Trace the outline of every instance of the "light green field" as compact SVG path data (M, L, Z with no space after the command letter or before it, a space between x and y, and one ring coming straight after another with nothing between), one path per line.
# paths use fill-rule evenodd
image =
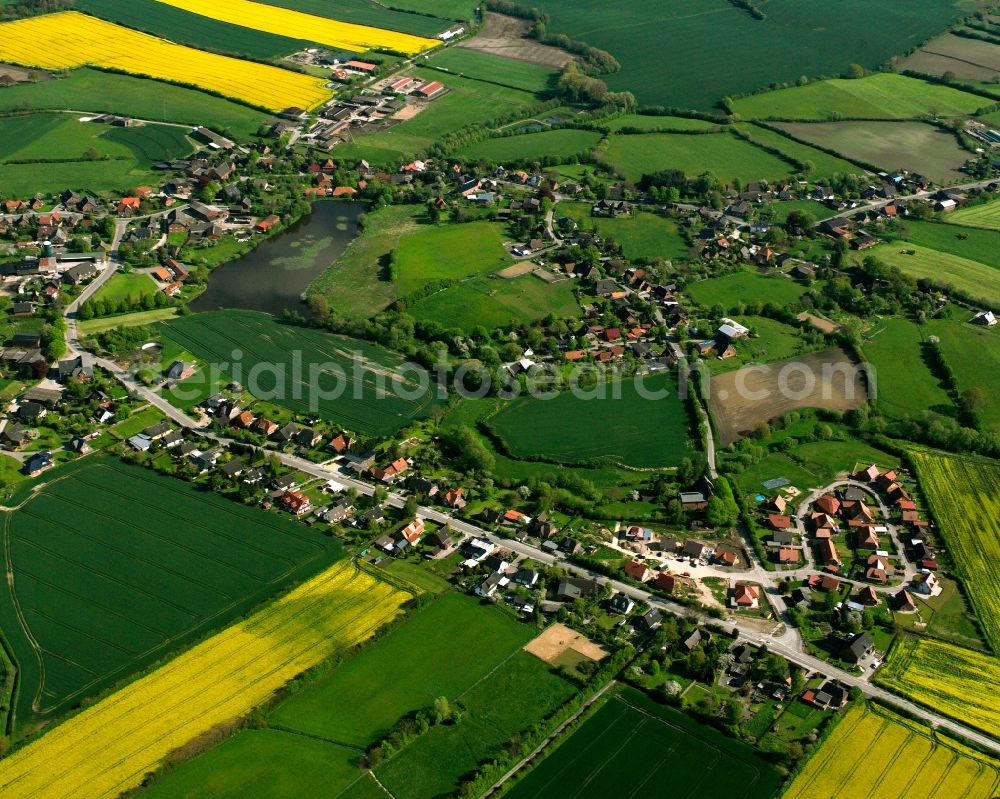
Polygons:
M144 296L156 294L158 287L150 275L143 273L117 273L103 286L99 289L93 300L116 301L125 300L138 301Z
M689 248L676 223L673 219L655 214L635 211L627 217L615 218L591 217L591 203L564 202L555 207L555 218L565 215L575 220L581 229L596 230L603 238L611 238L622 246L623 254L627 259L681 259L687 257Z
M445 69L452 73L466 77L506 85L516 89L534 92L544 92L554 81L557 72L545 67L523 61L519 61L461 47L448 47L433 54L427 63L431 66ZM446 77L440 77L444 83Z
M171 318L177 314L178 308L171 307L114 316L78 322L77 327L80 334L84 336L94 335L112 329L136 326L148 325Z
M868 251L870 255L898 268L906 274L918 279L924 278L932 280L936 284L959 291L968 296L978 298L994 306L1000 303L1000 271L975 261L907 242L893 242L875 247Z
M916 417L927 410L950 416L954 416L955 408L947 392L928 367L922 352L923 335L918 325L907 320L892 318L883 321L875 333L863 342L863 351L866 358L874 367L877 378L876 402L885 414L895 417Z
M557 318L572 319L579 318L581 310L573 292L574 281L566 280L551 284L530 273L510 280L488 277L474 278L435 294L408 308L408 312L417 319L437 321L446 329L455 328L468 332L481 325L489 329L519 323L529 323L543 319L551 314Z
M952 134L921 122L893 122L867 121L861 122L774 123L777 127L804 141L832 150L847 158L876 166L887 171L902 169L917 172L937 181L951 186L967 178L959 169L972 155L960 147Z
M601 134L588 130L566 129L552 130L483 140L461 150L456 154L462 158L476 160L481 159L494 162L529 162L543 159L548 156L563 158L571 158L575 156L586 156L601 141Z
M984 264L1000 271L1000 231L982 229L929 221L906 220L904 240L932 249Z
M949 223L993 230L1000 230L1000 200L994 200L988 203L959 209L947 215L947 219Z
M112 113L144 119L202 125L224 131L235 138L246 139L254 134L266 117L261 112L203 92L153 80L83 68L71 71L67 77L30 84L21 84L4 88L0 95L0 111L75 109L95 113Z
M880 73L859 79L833 79L751 96L734 101L734 111L747 119L819 120L853 119L915 119L923 116L946 117L970 114L990 104L985 98L948 87L893 73Z
M479 221L460 224L450 224L421 228L400 239L394 253L397 271L396 293L403 298L433 280L457 280L473 276L493 273L514 261L503 247L502 226L495 223Z
M696 176L708 172L725 182L735 179L745 182L763 179L777 179L785 177L794 172L791 164L729 133L709 134L652 133L636 135L613 135L602 152L603 158L628 180L637 181L645 174L668 169L679 169L689 176Z
M670 116L658 116L642 114L625 114L598 122L602 127L606 127L612 132L618 132L624 129L630 129L654 132L655 131L722 130L723 126L704 119Z
M720 277L692 283L685 288L685 292L696 302L707 309L719 303L727 312L732 311L742 305L750 305L757 301L783 306L796 303L807 290L804 286L788 278L763 276L755 272L743 271Z
M937 336L942 353L955 375L959 392L973 391L973 410L983 427L994 432L1000 432L1000 396L984 384L984 375L1000 375L1000 332L995 328L987 328L951 319L931 319L925 325L926 334ZM971 318L971 314L959 309L956 314Z

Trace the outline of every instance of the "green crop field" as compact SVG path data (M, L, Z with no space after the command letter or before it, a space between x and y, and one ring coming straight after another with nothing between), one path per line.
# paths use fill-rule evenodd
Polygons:
M398 276L395 282L397 296L404 297L434 280L458 280L472 276L493 273L512 263L513 259L503 247L503 225L496 223L479 221L466 223L423 227L400 239L393 255Z
M463 10L470 6L469 0L394 0L390 3L380 3L369 0L337 0L336 4L325 0L270 0L269 4L356 24L377 27L430 37L448 28L453 14L455 19L472 19L472 9L463 14Z
M573 291L575 284L570 279L551 284L531 273L510 280L491 277L481 277L463 281L458 285L434 294L408 308L407 312L417 319L436 321L445 329L456 328L468 333L480 325L488 329L520 323L528 323L546 318L550 314L558 318L578 318L582 313Z
M688 795L695 789L698 796L737 799L773 799L782 783L779 772L748 745L697 722L680 711L660 705L634 689L624 688L605 702L570 735L512 787L510 799L572 799L579 797L656 795Z
M742 305L751 305L755 302L772 303L778 306L785 306L797 303L806 290L804 286L789 278L764 276L755 272L743 271L724 276L691 283L685 288L685 292L697 303L707 309L720 304L726 312L733 312Z
M21 84L4 88L0 95L0 113L30 109L46 110L73 109L96 113L112 113L144 119L208 126L223 131L239 139L247 139L255 133L266 117L260 111L199 91L149 79L109 73L84 68L71 71L68 76L31 84Z
M856 119L912 119L924 116L955 116L972 114L991 103L985 98L948 87L893 73L880 73L859 79L833 79L746 97L733 102L734 111L747 119L818 120Z
M543 66L459 47L450 47L433 54L427 63L431 66L470 78L502 84L517 89L533 92L543 92L551 87L555 80L556 72Z
M125 4L117 0L76 0L76 8L96 16L179 43L204 49L257 59L273 60L309 46L308 39L297 40L223 22L191 13L154 0L131 0Z
M346 160L365 158L373 162L384 162L411 158L423 153L444 135L472 124L486 122L539 102L538 98L532 93L495 84L442 74L435 70L421 70L417 74L424 79L440 79L449 92L431 102L426 109L412 118L387 130L359 137L354 142L340 145L336 149L337 159Z
M954 575L961 580L986 639L995 653L1000 651L1000 519L1000 462L968 456L955 456L932 451L916 450L909 455L916 468L921 489L928 501L940 534L955 566Z
M1000 271L1000 231L964 227L957 225L911 220L906 220L903 240L928 248L986 265Z
M725 127L704 119L670 116L664 116L641 114L623 114L606 120L599 120L598 124L612 132L619 132L624 129L639 130L650 132L663 131L702 131L711 130L722 131Z
M94 294L94 299L118 301L123 300L138 300L147 295L153 295L158 291L158 287L150 275L143 273L117 273Z
M955 408L947 392L931 371L925 360L922 348L923 336L918 324L903 319L893 318L884 320L864 342L862 347L867 360L874 366L877 379L876 401L885 414L897 417L917 416L928 410L950 416L954 416Z
M406 369L401 355L367 342L329 334L311 328L282 325L270 317L256 312L228 310L187 315L160 324L164 336L207 362L220 365L238 362L242 371L238 377L230 366L226 374L242 383L254 395L297 412L317 414L362 434L381 435L392 433L427 411L434 400L432 391L419 385L427 374L415 367ZM233 353L238 351L243 356L237 360Z
M238 616L285 585L328 565L340 556L339 544L288 520L197 489L186 483L98 455L64 468L63 479L53 481L15 512L4 514L4 534L12 577L0 595L0 622L18 660L21 681L17 705L19 722L65 710L192 640Z
M861 174L864 169L845 159L831 155L818 149L794 140L776 131L754 124L737 126L756 142L762 145L776 148L787 156L811 167L806 171L810 179L829 178L839 174ZM818 217L829 216L829 209L823 208L825 212Z
M988 203L960 209L948 215L948 222L953 224L987 229L1000 232L1000 200L994 200Z
M170 161L190 154L194 148L192 142L188 139L184 130L173 126L157 125L145 125L137 127L113 127L104 134L104 139L117 142L129 148L142 165L150 165L159 161Z
M688 257L689 248L675 220L654 214L636 211L626 217L617 218L591 217L591 203L565 202L555 207L555 218L565 215L575 220L580 228L597 231L600 236L613 239L622 246L623 255L630 259L683 259Z
M978 421L985 429L1000 433L1000 395L984 386L983 375L1000 374L1000 331L944 319L931 319L924 325L927 333L938 337L941 350L956 379L959 392L968 396L967 392L971 392L971 405Z
M1000 271L978 262L945 252L927 248L913 243L897 241L872 248L868 254L890 265L897 267L904 273L918 279L926 278L939 285L995 306L1000 302Z
M603 77L611 89L634 91L641 105L708 109L724 97L754 91L777 82L795 82L803 75L816 77L844 73L852 62L872 69L939 33L969 10L957 3L922 0L900 3L889 0L840 0L833 15L825 5L791 0L769 0L764 10L767 19L761 22L725 0L678 0L654 5L642 0L628 0L615 4L612 13L604 0L543 0L537 5L551 17L547 30L583 40L614 55L622 65L621 71Z
M868 122L773 123L779 128L799 139L834 151L846 158L874 165L888 171L902 169L920 173L947 185L962 181L966 177L959 169L972 155L961 148L952 134L922 122Z
M645 174L667 169L679 169L689 176L696 176L708 172L725 182L735 179L745 182L764 179L779 179L789 175L795 170L791 164L764 150L729 133L686 134L678 133L653 133L647 134L611 136L602 152L603 159L628 180L637 181Z
M552 130L483 140L462 149L456 154L461 158L473 160L483 159L489 161L499 163L540 161L548 156L566 158L588 155L602 139L601 134L593 131L574 129L558 129Z
M379 778L400 799L428 798L454 790L458 779L482 760L494 756L512 735L530 726L572 695L576 688L522 648L538 632L495 608L485 607L472 597L450 592L430 601L392 630L287 698L267 715L268 730L247 730L171 772L152 789L153 797L236 797L237 786L254 785L254 796L312 796L318 779L324 779L321 794L368 798L371 780L355 765L365 748L388 733L401 718L431 705L440 696L462 704L466 710L461 724L432 728L375 770ZM320 751L312 743L326 748L327 772L321 773Z
M604 397L577 396L572 392L562 392L552 398L521 397L515 400L488 421L489 426L515 457L574 463L606 459L637 467L658 467L675 466L692 450L691 426L685 401L678 397L676 384L670 376L661 373L642 379L642 388L652 396L643 396L635 380L629 379L598 385L593 393L604 392Z

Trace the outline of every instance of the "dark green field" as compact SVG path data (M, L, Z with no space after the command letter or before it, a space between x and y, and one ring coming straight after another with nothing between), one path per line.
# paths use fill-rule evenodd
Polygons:
M158 121L169 121L197 125L202 124L216 129L229 131L232 136L242 139L252 137L266 116L261 112L203 92L153 80L82 68L73 71L66 77L30 84L21 84L4 88L0 93L0 112L35 109L42 110L71 108L92 113L111 113Z
M552 87L557 72L545 67L460 47L450 47L437 52L429 59L428 65L471 78L493 82L528 91L541 92Z
M0 601L0 624L17 657L21 678L16 707L19 722L63 711L200 636L232 620L285 585L310 574L340 557L340 545L295 523L110 458L92 456L63 470L61 479L49 485L18 510L3 516L12 586L5 581Z
M757 90L776 82L793 82L805 76L824 76L845 72L852 62L873 68L946 29L966 9L942 0L912 0L903 4L892 0L841 0L834 9L825 4L795 0L771 0L763 4L767 19L760 22L725 0L683 0L654 4L640 0L628 0L610 6L603 0L544 0L537 5L552 17L547 29L573 37L613 53L623 69L604 78L611 89L633 91L641 104L708 109L724 97Z
M690 425L686 404L678 397L675 382L669 375L659 373L644 379L643 384L649 392L667 392L663 399L648 399L642 396L632 378L599 386L597 390L606 390L606 397L589 399L565 391L550 399L523 397L516 400L487 422L515 458L535 458L556 462L577 463L607 459L638 467L664 467L677 465L691 450Z
M388 435L426 412L434 400L430 389L420 391L419 380L427 374L421 370L401 370L405 360L398 354L366 342L333 335L311 328L283 325L263 313L229 310L187 315L161 324L164 335L185 350L212 364L241 364L241 372L229 367L225 371L259 399L271 401L296 412L314 413L362 434ZM418 395L413 399L396 395L395 386Z
M444 593L380 639L283 701L267 718L269 729L244 731L168 774L150 793L159 798L212 799L243 796L242 790L262 797L331 796L367 799L376 795L374 781L355 765L366 747L386 734L400 718L426 707L442 696L466 708L461 724L433 727L376 769L376 775L398 799L428 799L453 793L461 777L495 755L510 737L536 723L574 693L576 687L520 648L538 633L534 627L516 622L509 615L458 593Z
M744 743L725 736L707 725L702 725L679 711L654 703L635 689L623 689L594 713L506 794L513 799L595 799L612 796L675 796L738 799L772 799L781 785L780 773Z
M483 159L494 163L531 162L550 156L569 159L578 156L587 156L600 141L602 135L593 131L572 129L552 130L483 140L461 150L458 155L466 159L476 160Z

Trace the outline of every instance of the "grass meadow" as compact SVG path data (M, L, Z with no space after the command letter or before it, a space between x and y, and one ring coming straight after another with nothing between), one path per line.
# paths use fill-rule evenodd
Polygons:
M896 241L872 248L867 254L899 269L904 273L916 279L927 279L940 286L959 292L968 297L975 298L995 308L1000 302L1000 271L976 261L909 242Z
M600 460L617 461L633 467L675 467L691 450L691 425L685 400L678 398L676 382L666 374L657 374L644 379L644 388L650 392L666 392L662 398L648 399L642 395L633 380L598 385L597 390L605 391L606 397L589 399L562 392L550 399L523 397L515 400L487 423L514 457L572 463Z
M858 174L863 170L850 161L830 154L816 148L790 138L777 131L755 124L738 126L756 142L763 145L776 148L787 156L810 167L807 172L809 179L829 178L841 174ZM829 215L829 210L824 206L819 218Z
M971 261L976 261L1000 271L1000 231L971 228L946 223L912 220L905 220L905 233L900 237L905 241Z
M94 299L118 301L123 300L137 300L149 295L154 295L159 289L150 275L143 273L116 273L108 282L104 284L94 296Z
M565 202L556 206L555 213L557 218L564 215L574 219L581 229L596 230L600 236L612 239L621 244L624 256L629 259L683 259L687 257L689 248L675 220L655 214L635 211L627 217L611 218L591 216L591 203Z
M948 215L948 222L952 224L986 229L994 231L1000 231L1000 200L994 200L987 203L960 209Z
M846 158L874 165L886 170L903 169L920 173L944 184L959 182L966 176L959 169L972 155L961 148L952 134L921 122L866 121L857 122L775 123L775 126L799 139L836 152Z
M461 280L465 278L493 273L512 263L513 259L502 245L504 229L501 224L484 221L478 221L457 225L427 226L399 239L393 255L398 276L395 281L395 289L398 296L405 297L434 280Z
M622 114L605 120L600 120L598 124L613 133L619 132L624 129L641 130L646 132L669 131L721 131L725 128L706 119L642 114Z
M757 301L764 303L772 303L778 306L788 306L798 302L806 290L805 286L789 278L764 276L756 272L742 271L719 277L691 283L685 288L685 292L696 302L703 307L710 308L717 304L722 306L726 312L734 312L742 305L749 305Z
M540 161L547 156L570 158L580 155L588 155L601 140L601 134L593 131L568 128L488 139L473 144L459 151L457 155L465 159L476 160L482 159L487 161L500 163Z
M508 795L513 799L570 799L581 796L644 795L654 784L659 795L686 794L695 785L700 796L736 799L772 799L782 782L778 771L745 743L725 736L707 725L700 724L680 711L654 703L645 695L631 688L623 688L599 706L582 724L514 785Z
M194 125L202 124L244 140L254 134L266 117L263 113L231 101L193 89L144 78L105 72L87 68L70 71L66 76L31 84L20 84L4 88L0 95L0 112L73 108L86 112L115 114L158 121L169 121Z
M212 629L222 626L282 587L340 558L340 545L286 519L195 489L187 483L95 455L65 469L62 479L45 487L19 510L4 515L4 531L16 580L6 587L0 618L19 662L21 681L17 710L21 723L30 720L33 710L52 713L67 709Z
M979 425L992 432L1000 432L1000 396L995 392L987 390L983 384L983 375L1000 374L1000 331L949 319L931 319L925 323L926 334L938 336L941 351L955 376L960 395L973 389L974 397L971 403Z
M895 417L916 417L926 410L949 416L954 416L955 408L946 390L931 371L924 357L923 348L924 337L918 324L904 319L890 318L882 321L877 329L867 336L861 347L867 359L874 367L877 378L877 403L885 414Z
M552 70L542 66L460 47L451 47L439 51L428 60L427 64L464 77L497 83L521 90L539 93L548 90L554 81L556 73Z
M388 435L427 411L434 401L433 392L428 391L415 398L400 396L390 388L396 384L412 392L418 385L416 375L403 369L403 356L367 342L329 334L310 328L283 325L262 313L228 310L188 315L163 322L159 327L164 336L179 346L211 364L229 364L234 362L234 352L241 352L242 383L254 368L261 372L256 386L257 398L272 401L295 412L318 412L320 417L340 423L349 429L366 435ZM311 390L332 394L343 385L349 386L333 399L319 399L314 410L310 410ZM315 374L315 386L310 386L311 365L325 366ZM333 364L343 371L339 376Z
M678 169L692 177L708 172L725 182L737 179L743 182L765 179L779 179L790 175L794 168L790 163L728 132L703 134L657 133L630 135L615 135L609 138L607 145L599 151L599 156L629 181L638 181L643 175L666 169Z
M940 116L949 117L972 114L991 103L985 98L945 86L893 73L879 73L858 79L832 79L750 96L733 101L734 111L746 119L812 120L860 119L913 119L925 116Z

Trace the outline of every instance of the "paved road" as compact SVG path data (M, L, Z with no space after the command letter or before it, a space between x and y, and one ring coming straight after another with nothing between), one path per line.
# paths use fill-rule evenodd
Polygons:
M965 191L977 188L983 188L993 183L997 182L997 178L993 178L975 182L918 192L913 194L884 199L851 209L846 209L818 221L822 222L838 218L849 218L855 215L869 211L878 209L895 202L920 199L927 199L939 191L944 190Z

